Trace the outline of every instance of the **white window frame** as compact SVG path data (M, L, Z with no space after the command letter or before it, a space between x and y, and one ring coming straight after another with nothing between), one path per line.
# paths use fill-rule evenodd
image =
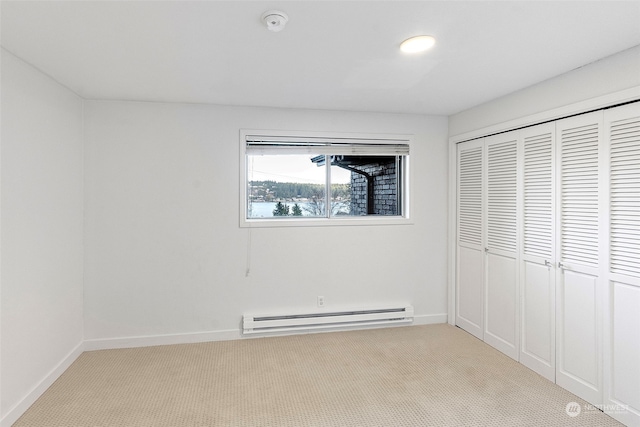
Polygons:
M385 134L370 134L300 131L253 130L243 129L240 132L240 163L240 227L297 227L379 225L401 225L412 224L411 216L412 208L410 155L404 156L403 171L400 178L402 191L401 208L402 215L394 216L367 216L312 218L307 217L285 218L247 218L247 191L248 185L247 178L247 142L262 138L268 140L275 139L289 141L309 139L317 141L337 141L350 144L379 144L383 145L396 144L408 144L410 152L413 139L413 135Z

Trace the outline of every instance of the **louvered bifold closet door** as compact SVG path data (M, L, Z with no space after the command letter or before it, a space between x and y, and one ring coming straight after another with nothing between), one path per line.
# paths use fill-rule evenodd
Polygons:
M521 130L522 158L521 166L523 173L522 186L523 212L521 248L520 256L521 316L520 362L550 380L555 382L555 198L555 123L549 123Z
M605 111L605 132L609 142L609 220L609 262L608 293L609 301L605 315L605 370L604 375L605 409L614 417L628 425L640 425L640 101L636 103Z
M601 217L606 211L602 190L607 181L600 172L605 161L602 134L602 112L596 112L558 121L556 125L559 165L559 188L557 201L559 206L558 243L560 261L558 265L556 280L557 287L556 302L556 330L557 338L556 383L593 404L602 403L601 354L601 339L600 325L603 293L600 265L603 257L601 249L601 233L604 229Z
M518 308L517 265L518 232L518 130L486 138L487 168L487 201L486 214L487 232L484 341L517 360L519 351L518 345L519 331L517 317Z
M483 339L483 311L484 243L483 239L484 209L484 144L482 140L477 140L458 144L457 151L457 258L456 273L456 324L479 338Z

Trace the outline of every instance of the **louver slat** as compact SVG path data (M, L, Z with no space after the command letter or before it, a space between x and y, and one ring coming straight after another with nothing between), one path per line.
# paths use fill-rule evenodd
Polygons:
M610 268L612 272L640 278L640 117L612 122L609 129L610 135L610 219Z
M552 134L548 134L526 137L524 141L524 254L533 255L551 259L553 242L552 181Z
M459 193L458 212L459 216L458 235L458 242L474 245L481 245L482 241L482 147L477 147L460 151L459 156Z
M517 169L517 141L508 141L490 145L487 152L488 172L487 191L488 195L487 235L489 248L514 252L516 248L516 233Z
M598 125L594 124L563 130L561 134L561 149L562 153L561 170L561 241L562 258L566 261L584 264L595 267L598 265L598 220Z

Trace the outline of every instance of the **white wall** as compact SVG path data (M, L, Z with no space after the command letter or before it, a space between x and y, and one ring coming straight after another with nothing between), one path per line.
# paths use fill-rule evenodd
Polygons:
M85 336L97 348L114 345L101 340L199 333L197 339L238 338L242 313L315 308L317 295L326 297L326 308L383 303L414 303L419 322L445 321L446 306L447 140L447 118L441 117L151 103L86 101L85 106L86 145L85 230ZM416 134L411 158L414 202L413 225L250 229L239 228L239 129L263 129ZM250 276L244 275L250 258Z
M30 405L35 397L79 354L83 338L83 180L82 101L68 90L4 50L0 50L1 54L2 117L1 136L1 247L0 280L2 297L0 308L1 339L0 368L0 402L2 425L8 425Z
M545 112L579 102L640 86L640 46L635 47L605 58L572 71L481 105L459 113L449 117L449 134L453 136L462 134L505 122Z

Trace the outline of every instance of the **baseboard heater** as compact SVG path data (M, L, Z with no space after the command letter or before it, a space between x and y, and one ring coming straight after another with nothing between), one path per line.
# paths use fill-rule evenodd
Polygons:
M408 306L389 308L377 308L357 310L347 310L331 312L318 312L276 315L243 315L243 334L276 332L299 331L356 326L408 323L413 322L413 306Z

